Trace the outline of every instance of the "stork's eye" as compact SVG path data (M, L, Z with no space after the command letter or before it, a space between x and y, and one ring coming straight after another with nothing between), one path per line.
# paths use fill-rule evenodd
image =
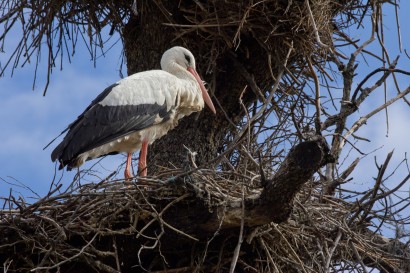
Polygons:
M189 65L190 63L191 65L191 60L190 56L184 54L185 59Z

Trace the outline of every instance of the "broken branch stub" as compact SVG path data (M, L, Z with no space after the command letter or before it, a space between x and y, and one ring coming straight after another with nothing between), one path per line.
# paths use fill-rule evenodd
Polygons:
M293 200L296 195L304 184L309 181L315 172L329 160L328 155L329 150L324 138L320 137L315 140L307 141L300 143L291 149L288 155L274 176L270 179L261 182L266 186L261 190L260 194L248 196L243 200L231 200L227 199L223 204L215 205L210 204L207 208L205 199L195 201L196 205L189 204L181 211L180 205L171 210L165 215L164 220L169 222L177 228L186 231L188 226L190 232L200 231L214 232L217 230L240 227L243 217L245 226L254 226L263 225L271 222L280 223L288 219L293 207ZM241 207L244 203L244 209Z

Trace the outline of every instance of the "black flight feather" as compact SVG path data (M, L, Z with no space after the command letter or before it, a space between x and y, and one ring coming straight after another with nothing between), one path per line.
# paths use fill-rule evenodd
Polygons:
M63 141L58 145L52 153L52 161L58 160L61 162L60 169L65 166L69 166L74 164L77 156L82 153L93 149L134 132L147 128L155 124L156 117L160 117L161 121L156 123L161 123L169 120L172 109L167 112L166 101L163 105L153 104L128 105L112 106L103 106L99 104L95 104L90 107L74 122L70 125L69 130Z

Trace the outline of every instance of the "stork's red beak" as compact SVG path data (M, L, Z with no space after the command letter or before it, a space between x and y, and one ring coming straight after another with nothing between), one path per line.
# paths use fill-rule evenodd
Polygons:
M204 85L202 80L196 71L192 67L188 67L187 69L195 78L199 84L202 94L204 101L213 113L216 114L216 111L211 99Z

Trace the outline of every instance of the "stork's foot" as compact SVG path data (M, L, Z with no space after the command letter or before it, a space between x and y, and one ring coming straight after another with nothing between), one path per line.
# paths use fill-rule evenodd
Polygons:
M127 168L124 173L125 180L130 180L134 177L133 176L130 171L131 170L127 170Z
M131 172L132 153L128 153L127 158L126 165L124 173L125 180L131 180L131 179L133 176Z
M141 171L139 168L139 176L144 177L148 176L147 175L147 167L146 166L142 168L141 167Z
M143 177L147 176L147 163L146 165L147 159L146 160L147 155L148 141L144 140L142 142L142 146L140 152L138 167L138 170L139 176Z

